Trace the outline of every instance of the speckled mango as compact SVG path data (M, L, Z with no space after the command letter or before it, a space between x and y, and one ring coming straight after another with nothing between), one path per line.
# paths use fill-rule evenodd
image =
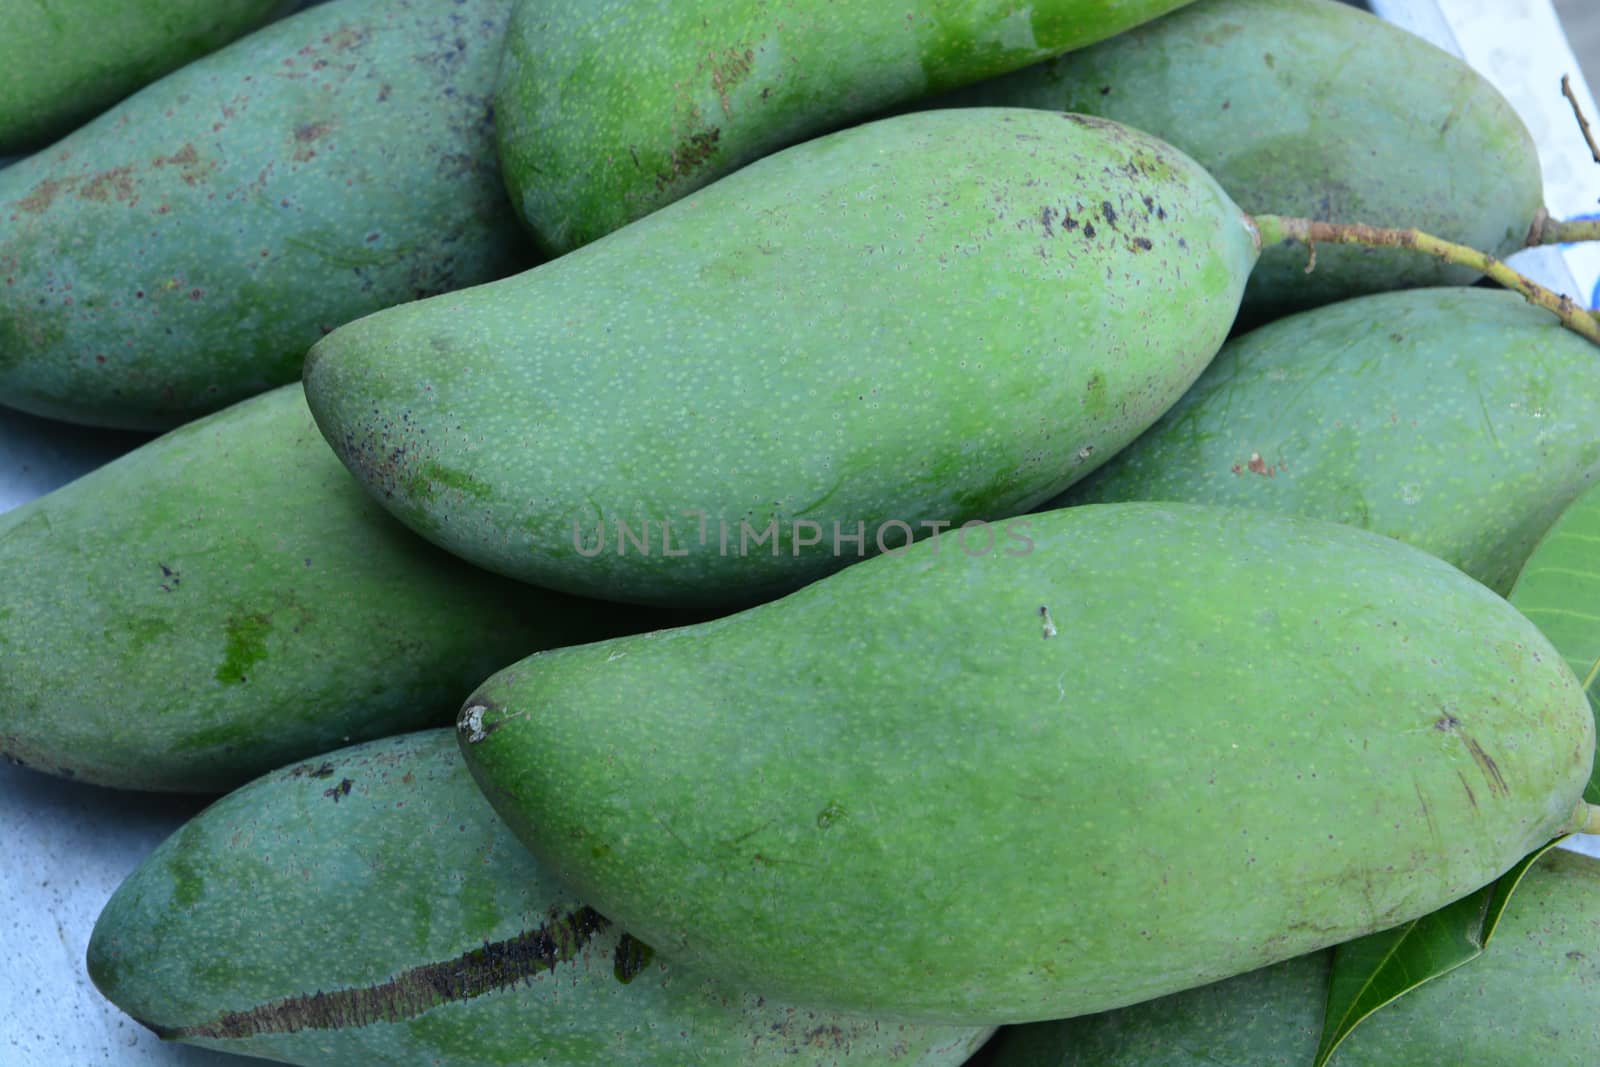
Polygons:
M1555 849L1528 871L1483 956L1406 994L1360 1024L1337 1049L1332 1067L1396 1067L1400 1065L1450 1064L1456 1067L1589 1067L1600 1044L1600 1016L1594 1009L1600 976L1600 860ZM1331 952L1309 955L1199 989L1091 1017L1006 1029L972 1062L974 1067L1256 1067L1307 1067L1314 1062L1324 1017Z
M383 307L498 277L531 264L499 178L492 141L491 94L509 0L334 0L263 30L150 86L45 151L0 172L0 403L56 418L123 428L166 429L298 377L312 342L343 323Z
M1037 0L1024 6L1007 0L913 0L892 5L791 0L529 0L515 4L496 96L498 148L513 201L543 250L561 254L621 227L778 148L859 120L894 104L1015 69L1074 47L1084 46L1177 7L1186 0Z
M461 697L487 673L542 647L622 633L648 625L645 611L618 612L521 586L462 564L401 528L362 492L328 449L312 421L299 386L291 384L153 441L72 483L0 517L0 754L40 770L102 785L149 790L221 792L290 761L355 741L448 722Z
M314 347L306 362L306 395L329 442L368 489L422 535L482 566L550 588L627 601L679 604L747 603L788 591L845 563L946 526L1015 515L1059 492L1140 433L1190 385L1225 337L1256 250L1256 230L1201 168L1162 142L1103 120L1035 111L994 109L909 114L830 135L771 156L588 247L510 279L385 311L339 329Z
M929 541L846 569L783 599L710 623L536 655L492 677L465 703L457 726L473 778L530 851L595 907L659 950L780 998L910 1019L997 1023L1059 1018L1122 1006L1265 965L1420 916L1488 882L1548 839L1579 825L1596 737L1581 685L1536 628L1502 600L1449 565L1389 538L1317 520L1186 504L1124 504L1072 508L1030 517L1026 544L980 554Z
M132 92L189 61L206 54L300 5L298 0L76 0L63 4L15 0L0 6L0 155L28 148L61 135Z
M1600 475L1600 350L1512 292L1473 288L1440 288L1369 295L1289 317L1229 341L1190 391L1148 433L1050 506L1123 500L1183 500L1302 514L1355 525L1398 538L1449 561L1502 594L1507 592L1538 539L1567 505Z
M1203 0L1104 43L956 93L941 103L953 106L997 105L1064 109L1109 117L1164 138L1202 162L1246 211L1413 228L1503 256L1523 246L1542 205L1542 180L1534 141L1511 106L1485 78L1454 56L1371 14L1332 0ZM1475 274L1405 250L1321 245L1311 274L1304 244L1266 248L1245 292L1243 316L1251 322L1365 293L1408 287L1470 283Z
M215 804L167 840L113 895L95 927L87 952L89 974L107 998L165 1038L312 1067L443 1064L453 1067L681 1067L692 1064L760 1067L956 1067L990 1032L988 1028L901 1024L780 1004L668 963L563 887L527 854L483 801L448 729L372 741L269 774Z

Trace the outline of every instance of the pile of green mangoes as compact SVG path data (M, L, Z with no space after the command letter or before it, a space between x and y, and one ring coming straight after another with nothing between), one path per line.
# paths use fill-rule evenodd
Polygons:
M1335 946L1428 920L1498 884L1499 934L1481 958L1397 999L1339 1045L1335 1064L1590 1064L1600 1040L1600 862L1547 845L1600 827L1594 696L1600 684L1600 328L1566 297L1478 285L1482 268L1525 246L1592 235L1545 212L1535 146L1510 106L1471 68L1396 28L1335 0L912 0L889 6L804 0L330 0L322 4L88 0L0 10L0 155L32 152L0 170L0 404L48 418L162 435L0 520L0 756L89 786L224 795L160 846L108 901L89 943L87 973L110 1001L163 1038L302 1065L1302 1065L1312 1067L1342 975ZM1362 243L1275 240L1282 219L1367 228Z

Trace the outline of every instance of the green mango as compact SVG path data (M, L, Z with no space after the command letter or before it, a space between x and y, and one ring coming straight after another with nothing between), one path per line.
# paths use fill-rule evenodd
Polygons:
M1589 1067L1600 1044L1600 1015L1595 1012L1594 993L1600 975L1600 860L1554 849L1527 872L1484 956L1421 986L1360 1023L1332 1057L1332 1067L1400 1067L1404 1065L1443 1064L1468 1067ZM1103 1014L1004 1030L972 1063L984 1067L1310 1067L1317 1052L1328 988L1331 951L1301 957L1209 986Z
M139 88L190 61L207 54L299 6L299 0L72 0L64 4L10 0L0 7L0 156L54 139Z
M89 975L107 998L165 1038L312 1067L358 1065L485 1067L543 1064L559 1067L680 1067L691 1064L781 1067L956 1067L989 1035L988 1028L909 1025L819 1011L769 1001L667 962L574 896L535 862L496 817L472 782L449 729L370 742L267 775L214 804L168 839L112 895L94 929L87 952Z
M468 764L492 804L539 860L597 908L664 953L782 999L903 1018L979 1024L1057 1018L1109 1009L1225 977L1418 917L1490 881L1538 845L1583 823L1581 796L1595 752L1594 723L1578 681L1536 629L1503 600L1443 562L1391 539L1317 520L1187 504L1127 504L1065 509L1028 519L1026 544L982 552L929 542L852 567L778 601L710 623L536 655L492 677L468 700L457 723Z
M522 0L515 5L495 98L499 154L513 201L538 243L550 254L563 254L664 206L777 149L861 119L894 104L990 76L1105 38L1181 5L1188 0L1037 0L1025 6L1006 0L919 0L891 5L788 0Z
M1503 256L1523 247L1542 205L1542 179L1534 141L1509 103L1468 64L1386 21L1335 0L1201 0L1191 6L1101 44L959 92L937 103L943 106L1022 106L1075 111L1116 119L1170 141L1203 164L1248 212L1412 228ZM1266 248L1245 292L1243 318L1256 321L1366 293L1397 288L1471 283L1476 273L1405 250L1319 245L1312 273L1303 243Z
M314 347L306 362L306 395L329 442L368 489L422 535L482 566L550 588L639 603L728 604L770 597L936 527L1017 514L1057 493L1135 437L1179 397L1224 340L1257 247L1255 229L1202 169L1161 142L1102 120L1018 109L911 114L843 131L773 155L581 251L507 280L388 310L337 330Z
M305 353L315 340L345 322L383 307L498 277L530 263L500 181L492 141L491 93L510 0L334 0L271 26L152 85L50 148L0 173L0 403L50 417L123 428L166 429L298 377Z
M1141 438L1049 506L1125 500L1183 500L1294 513L1360 526L1413 544L1454 564L1504 595L1541 535L1567 505L1600 475L1600 350L1515 294L1478 288L1442 288L1369 295L1292 316L1229 341L1190 391Z
M447 722L460 697L489 672L539 648L623 633L650 624L648 612L617 611L520 586L467 566L409 534L360 491L317 432L298 385L290 385L173 432L0 518L0 755L52 773L106 786L218 793L279 765L349 742Z

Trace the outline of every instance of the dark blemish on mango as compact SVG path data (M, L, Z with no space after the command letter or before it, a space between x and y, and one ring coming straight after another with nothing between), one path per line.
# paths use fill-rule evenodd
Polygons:
M1440 731L1445 732L1451 731L1457 728L1461 725L1460 720L1451 714L1446 713L1433 723L1433 728Z
M225 647L224 660L215 673L216 680L228 684L241 684L249 680L247 672L267 656L266 639L272 628L271 619L264 614L253 613L229 618L225 628Z
M348 778L344 778L335 786L324 791L323 796L330 798L336 803L342 798L349 795L353 784L352 780Z
M112 199L125 203L132 201L135 197L133 186L131 165L125 165L102 172L82 187L78 194L81 198L101 202L106 202Z
M409 969L386 981L371 986L291 996L246 1010L223 1013L211 1022L181 1027L163 1027L140 1021L164 1040L208 1039L229 1040L261 1035L316 1030L352 1029L382 1022L397 1022L417 1017L445 1003L469 1000L522 982L576 957L596 935L610 926L609 921L586 906L563 916L553 913L545 925L506 940L486 944L454 958Z
M621 936L614 953L614 964L613 971L617 981L625 985L631 983L653 959L654 952L651 947L635 939L630 935L625 933Z
M829 829L840 821L846 818L848 814L845 808L837 802L831 802L819 812L816 818L816 826L820 829L825 830Z
M1042 637L1046 640L1056 637L1059 633L1046 605L1039 605L1038 614L1042 622Z
M295 147L291 158L297 162L306 162L315 157L316 151L313 144L328 134L332 128L332 123L326 121L299 125L295 128L294 135Z
M1117 220L1117 215L1112 205L1109 201L1102 201L1101 208L1102 215L1107 224L1115 228Z
M1153 249L1153 244L1150 239L1141 236L1131 239L1130 246L1137 251L1149 251Z
M658 189L665 189L677 180L689 177L716 153L720 136L720 128L711 127L692 134L674 149L669 168L657 174L656 182Z
M181 576L179 572L162 563L157 563L163 578L158 587L164 592L171 592L176 590L180 584Z
M290 771L289 778L310 777L316 779L330 778L334 772L332 764L328 762L323 762L318 766L308 763L301 764Z
M1489 786L1491 794L1497 794L1503 797L1510 797L1509 789L1496 763L1473 737L1465 737L1464 740L1473 758L1482 771Z
M1476 800L1474 792L1462 773L1458 770L1456 773L1466 793L1470 806L1476 810L1478 806Z
M48 210L66 183L53 179L47 179L40 182L29 195L18 201L18 208L31 214L38 214Z
M1040 220L1046 236L1054 236L1053 220L1054 216L1054 210L1046 205L1041 212Z
M1096 235L1096 230L1093 224L1086 221L1083 225L1083 233L1086 238L1093 239Z

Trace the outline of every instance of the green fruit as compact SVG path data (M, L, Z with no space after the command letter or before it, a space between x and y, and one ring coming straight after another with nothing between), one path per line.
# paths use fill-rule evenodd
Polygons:
M299 6L298 0L76 0L64 4L10 0L0 7L0 154L17 151L60 135L144 85Z
M117 1005L165 1038L297 1064L483 1067L548 1064L566 1067L745 1065L752 1067L956 1067L988 1034L987 1029L906 1025L804 1009L765 1000L667 963L560 885L529 857L478 794L448 729L371 742L267 775L216 803L166 841L112 896L94 929L87 956L93 982Z
M222 791L281 764L348 742L446 722L462 694L489 672L537 648L613 635L649 625L646 613L612 611L517 585L461 564L400 528L356 486L317 433L298 386L287 386L160 438L61 489L0 516L0 663L0 753L41 770L104 785L155 790Z
M940 102L949 106L1022 106L1074 111L1110 117L1168 140L1202 163L1246 211L1411 228L1504 256L1523 246L1542 203L1542 183L1535 143L1510 104L1468 64L1389 23L1334 0L1205 0L1102 44L972 88ZM1365 293L1406 287L1470 283L1477 274L1405 250L1321 245L1311 274L1304 244L1266 248L1245 292L1244 316L1256 320Z
M1600 493L1600 486L1589 488L1570 504L1539 540L1506 597L1555 645L1584 686L1592 708L1600 715L1600 585ZM1584 798L1600 805L1600 766L1595 770Z
M1593 1006L1600 970L1600 860L1555 849L1528 871L1483 957L1423 985L1359 1024L1331 1059L1334 1067L1397 1067L1401 1065L1450 1064L1456 1067L1589 1067L1600 1044L1600 1018ZM1203 988L1100 1015L1003 1031L973 1064L996 1067L1310 1067L1322 1027L1331 953L1316 953Z
M1104 38L1181 5L1187 0L1038 0L1024 7L1008 0L920 0L892 5L827 3L811 0L568 0L560 3L525 0L515 5L496 97L499 151L513 201L544 250L558 254L595 240L778 148L851 123L886 107L1023 66L1059 52Z
M335 0L265 29L152 85L53 147L0 172L0 403L56 418L130 428L165 429L297 377L311 343L342 323L390 305L498 277L527 264L494 160L490 97L509 0Z
M536 856L595 906L662 951L788 1000L914 1019L988 1023L1065 1017L1132 1003L1264 965L1425 914L1493 879L1536 846L1578 824L1596 739L1583 691L1553 648L1509 605L1447 564L1385 537L1314 520L1176 503L1070 508L1027 519L1028 545L981 554L931 542L850 568L781 600L716 622L537 655L490 678L465 705L458 725L469 766L491 802Z
M1182 500L1301 514L1354 525L1395 537L1449 561L1500 593L1506 592L1536 542L1565 506L1600 474L1600 350L1515 294L1492 290L1443 288L1372 295L1299 314L1229 341L1192 389L1141 438L1052 505L1129 500Z
M1200 168L1162 143L1112 123L1035 111L980 110L912 114L844 131L771 156L594 245L508 280L386 311L345 327L317 344L306 362L306 391L320 427L356 476L408 525L465 559L536 584L613 599L674 604L748 602L786 591L852 560L946 524L1013 515L1052 496L1131 440L1182 394L1224 339L1255 252L1254 228Z

